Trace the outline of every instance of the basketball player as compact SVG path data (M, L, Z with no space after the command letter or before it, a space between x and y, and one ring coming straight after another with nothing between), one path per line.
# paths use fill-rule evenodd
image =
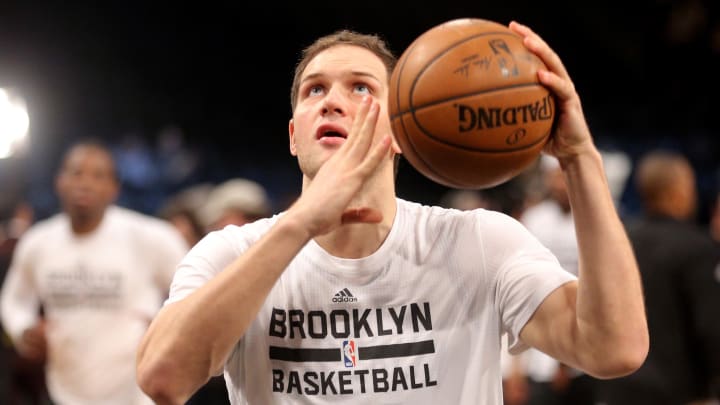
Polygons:
M120 189L111 153L103 146L95 142L80 142L67 151L56 180L56 187L63 211L32 226L19 240L1 294L2 324L20 355L27 359L45 361L48 390L54 404L78 404L135 405L151 403L138 386L135 374L135 352L143 333L166 297L175 267L189 249L183 238L169 223L112 205ZM42 304L44 317L39 311Z
M184 259L175 275L170 297L150 327L138 351L138 376L142 388L160 404L181 404L211 376L224 371L232 404L313 403L502 404L500 358L501 336L505 333L514 352L531 346L592 375L607 378L629 374L642 364L649 346L638 269L606 183L601 160L584 119L579 98L558 56L531 29L512 22L510 27L524 38L524 44L550 67L538 77L558 98L558 123L547 151L558 158L563 168L578 229L580 269L578 278L562 269L555 257L517 221L501 213L481 209L465 211L423 206L395 196L393 158L399 151L392 138L387 108L389 75L396 60L378 37L343 31L322 38L307 48L296 70L291 92L293 114L288 126L290 151L297 159L303 175L302 194L289 209L271 218L210 233Z

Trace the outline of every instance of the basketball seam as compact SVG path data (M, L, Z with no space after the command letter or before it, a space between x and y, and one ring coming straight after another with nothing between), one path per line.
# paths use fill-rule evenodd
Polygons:
M501 149L501 150L470 147L460 144L450 142L435 136L423 126L415 116L415 110L411 110L402 114L410 113L413 120L420 131L427 137L439 143L454 147L463 150L470 151L474 151L486 153L505 153L525 150L535 146L539 142L543 141L550 133L551 129L536 140L526 145L510 149ZM402 116L399 116L400 122L403 123ZM422 108L428 108L426 106Z
M476 34L453 43L433 57L414 78L408 96L408 110L399 112L390 116L391 121L398 119L404 133L407 133L403 117L407 113L412 113L411 117L420 131L433 141L462 150L478 153L502 153L522 151L534 147L539 143L546 141L552 130L552 127L541 137L527 145L510 150L506 149L500 150L467 147L444 141L433 136L420 124L415 115L417 111L460 98L514 88L529 87L534 86L545 87L536 82L516 84L502 87L487 89L458 96L454 96L443 100L436 100L418 107L413 106L412 101L417 82L422 75L434 62L459 44L487 35L500 35L520 38L517 34L499 31L493 31ZM434 174L437 178L445 181L446 185L457 184L450 187L463 187L457 182L437 172L419 153L411 137L405 135L406 143L413 149L415 158L422 162L426 169ZM400 83L408 57L404 57L397 76L397 82ZM397 110L400 110L401 98L399 84L396 89L396 102ZM472 184L468 183L464 187L472 187ZM410 49L408 55L412 54Z
M484 32L467 37L457 41L449 45L443 50L439 52L430 60L423 67L414 77L413 80L412 85L408 94L408 103L410 110L413 110L412 102L413 98L413 94L419 79L423 76L425 71L439 59L460 44L470 41L483 36L492 35L500 35L513 37L517 39L522 39L516 34L500 31L492 31L490 32Z
M524 146L511 149L500 149L502 150L477 148L469 147L445 141L437 138L428 133L425 129L418 125L419 130L430 139L439 143L456 148L456 149L474 152L487 153L502 153L515 152L525 150L535 146L540 142L545 141L552 131L552 128L547 131L540 137L536 140ZM397 117L394 119L399 119L404 128L402 117ZM412 142L408 136L408 140L411 144ZM417 153L417 149L413 148L416 151Z
M491 35L500 35L520 38L516 34L500 31L493 31L475 34L471 36L454 42L450 44L443 50L439 52L429 61L425 65L415 76L408 94L408 110L400 112L391 116L391 120L398 118L404 130L406 129L402 116L407 113L412 114L412 119L425 136L438 142L443 144L465 150L487 153L501 153L511 151L520 151L533 147L539 142L546 138L549 132L535 141L522 147L515 148L510 150L507 149L499 150L467 147L446 141L433 136L419 121L416 117L415 113L427 108L461 98L491 93L503 90L520 88L525 87L544 87L539 82L521 83L500 87L496 87L474 92L470 92L425 104L417 107L412 105L413 94L418 80L423 74L433 63L458 45L480 37ZM407 56L402 62L398 76L398 82L399 84L406 63L408 58ZM400 89L397 85L397 94L396 98L398 111L400 108ZM413 143L408 136L408 143L413 144L413 149L417 152ZM414 46L409 50L408 56L412 53Z
M437 178L442 180L449 185L454 181L439 173L431 166L426 161L418 152L416 147L411 137L407 136L407 130L403 120L402 119L402 112L398 116L400 120L399 124L402 128L403 135L402 135L405 140L407 145L411 147L413 151L413 156L421 162L429 172L432 172ZM408 58L407 55L402 61L397 76L397 84L401 83L402 74ZM397 109L400 109L400 88L399 84L396 88L396 93ZM412 49L414 49L415 45L414 43L408 51L408 56L412 53ZM390 117L391 122L395 118ZM405 155L405 159L409 159Z
M438 100L424 104L418 107L410 107L408 110L399 112L389 118L393 119L407 113L412 113L440 104L460 98L468 97L478 95L509 89L514 89L524 87L530 87L535 86L543 88L545 87L537 82L531 82L529 83L517 83L517 84L500 87L491 88L475 92L467 93L460 95Z

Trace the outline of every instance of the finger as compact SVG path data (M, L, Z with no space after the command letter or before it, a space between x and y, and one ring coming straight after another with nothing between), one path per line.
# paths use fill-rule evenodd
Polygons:
M572 98L575 92L573 83L569 80L564 79L553 73L548 71L538 71L538 77L541 83L552 91L558 97L559 101L564 101Z
M560 58L545 41L528 27L515 21L512 21L509 26L512 30L522 36L523 36L523 44L532 52L539 56L543 61L549 70L564 78L569 78L569 75L565 67Z
M37 360L43 357L45 352L44 347L38 346L31 342L22 342L17 348L19 353L24 357L33 360Z
M379 113L379 104L373 100L369 106L369 109L363 117L356 116L355 122L359 122L360 127L358 131L355 135L357 139L350 149L350 153L353 153L360 158L366 155L374 137L373 136Z
M365 207L360 208L351 208L342 213L341 220L342 224L355 223L380 223L383 218L382 214L379 210Z
M377 168L380 164L389 154L392 141L390 135L385 134L380 140L372 149L362 162L358 165L357 170L364 174L368 174Z
M360 105L354 118L348 138L345 143L347 149L353 149L356 144L362 140L360 135L366 118L371 108L372 104L372 100L370 96L365 96L361 101Z

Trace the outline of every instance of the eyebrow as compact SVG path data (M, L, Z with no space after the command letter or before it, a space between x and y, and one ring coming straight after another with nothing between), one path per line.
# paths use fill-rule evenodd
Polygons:
M380 83L381 81L379 78L372 74L364 71L351 71L349 76L358 77L364 77L372 79ZM313 73L308 75L301 80L301 84L307 81L321 77L326 75L323 73Z

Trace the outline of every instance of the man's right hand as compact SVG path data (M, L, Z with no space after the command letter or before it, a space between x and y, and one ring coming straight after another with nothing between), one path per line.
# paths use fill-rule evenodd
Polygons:
M44 362L46 358L47 353L46 332L45 321L41 320L35 325L25 330L22 335L20 341L17 346L17 350L21 356L29 360L37 362Z
M298 216L306 226L311 237L324 234L345 223L376 223L382 221L382 213L374 207L350 207L358 193L368 179L388 155L391 147L391 134L375 134L375 128L378 118L380 106L374 99L366 98L360 107L347 140L323 166L313 180L313 184L308 188L290 210L289 214Z

